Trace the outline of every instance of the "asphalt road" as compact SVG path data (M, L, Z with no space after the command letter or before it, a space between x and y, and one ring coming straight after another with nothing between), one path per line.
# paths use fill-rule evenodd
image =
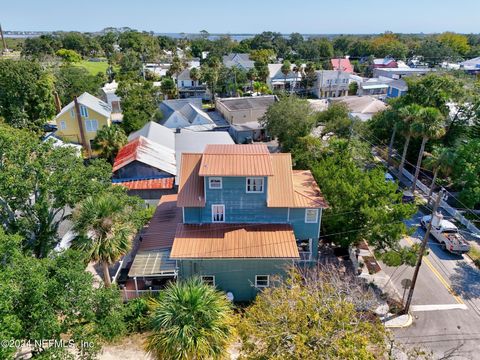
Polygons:
M480 359L480 272L466 256L453 255L443 250L431 235L428 244L428 254L423 260L412 301L413 325L407 328L395 329L395 335L399 342L433 351L435 359ZM412 278L414 268L405 266L390 268L382 264L384 271L391 276L391 280L399 292L403 294L402 280ZM423 213L419 212L409 222L409 226L418 226L417 230L413 236L402 240L401 245L408 246L415 242L420 243L426 231L419 226L419 221Z

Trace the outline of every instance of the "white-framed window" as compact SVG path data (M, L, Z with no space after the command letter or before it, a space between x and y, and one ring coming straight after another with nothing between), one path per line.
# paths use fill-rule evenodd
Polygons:
M221 177L210 177L209 180L209 189L222 189L223 182Z
M83 106L85 105L80 105L80 112L81 116L86 117L88 117L88 111L87 107Z
M203 282L208 285L215 286L215 276L211 275L204 275L200 277L202 281Z
M65 130L67 126L66 127L66 122L64 121L60 121L60 130Z
M246 178L246 192L249 193L263 193L264 191L264 178L262 177L250 177Z
M225 222L225 206L222 204L213 204L212 207L212 222Z
M70 111L70 116L73 120L75 117L75 110L73 107Z
M305 209L305 223L317 223L318 221L318 209Z
M86 131L89 132L96 132L98 128L98 121L96 120L85 120L86 127Z
M269 275L256 275L255 278L255 287L260 288L265 288L269 286Z

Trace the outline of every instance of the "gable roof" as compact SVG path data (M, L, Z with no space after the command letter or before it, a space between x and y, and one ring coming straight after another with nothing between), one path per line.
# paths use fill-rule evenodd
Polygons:
M353 73L353 67L350 62L348 58L341 58L337 59L331 59L331 63L333 68L333 70L339 70L344 71L349 73Z
M189 224L178 224L170 257L174 259L215 258L299 258L298 249L292 227L287 224L203 224L199 225Z
M202 157L202 154L196 153L183 153L181 162L182 164L180 171L180 179L178 190L178 196L177 205L180 207L205 207L204 180L199 175L200 165Z
M78 103L106 117L110 117L112 109L108 104L94 96L86 92L85 92L77 98ZM63 107L59 114L58 113L56 117L60 116L74 108L74 100L67 105Z
M155 122L151 121L146 124L139 130L130 134L128 137L129 142L140 137L141 136L164 146L169 149L174 150L175 148L175 136L171 129L169 129Z
M273 169L267 145L234 145L207 145L203 154L199 174L201 176L269 176L273 175Z
M254 61L250 60L250 57L248 53L231 53L227 55L224 55L222 59L225 67L230 68L234 66L238 66L242 67L246 69L249 69L254 67Z
M346 104L348 108L351 113L372 114L385 110L387 106L384 102L375 98L371 96L346 96L333 101L340 102Z
M161 122L161 124L169 128L187 128L193 131L200 131L211 130L216 127L215 123L206 112L202 111L202 100L198 98L191 98L187 99L181 99L165 100L159 105L164 117Z
M142 136L138 137L123 147L116 156L112 171L114 172L134 161L138 161L164 171L173 175L177 173L175 158L175 152L168 148L152 141Z
M293 183L295 202L295 207L304 208L328 208L329 206L322 194L319 187L314 178L310 170L292 170L293 179Z

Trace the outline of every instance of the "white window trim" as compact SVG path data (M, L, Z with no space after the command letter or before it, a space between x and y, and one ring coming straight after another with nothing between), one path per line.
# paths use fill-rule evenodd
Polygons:
M95 119L86 119L85 122L85 127L87 132L97 132L98 130L98 121ZM94 130L92 130L92 125L95 121L96 125L96 129ZM89 129L87 124L90 124L90 131Z
M209 189L214 189L214 190L218 189L222 189L223 187L223 179L220 177L210 177L209 180ZM218 187L212 187L211 184L211 180L216 180L220 181L220 186Z
M225 205L223 204L212 204L211 211L212 212L211 217L212 219L212 223L224 223L225 221L226 214L225 213ZM224 208L223 209L223 221L215 221L214 218L214 207L217 206Z
M62 120L60 122L60 130L65 130L67 128L66 123L66 121Z
M245 185L246 187L246 193L263 193L265 188L265 179L262 177L248 177L247 176ZM261 179L262 181L262 190L260 191L249 191L248 188L248 180L250 179Z
M88 116L88 110L86 106L82 105L80 105L80 110L81 116L82 116L87 118Z
M318 223L319 210L318 209L314 209L308 208L309 209L305 209L305 223ZM308 221L307 217L308 211L314 211L316 212L315 221Z
M202 282L205 282L206 284L205 279L206 278L212 278L212 286L216 286L215 277L214 275L202 275L201 278Z
M258 288L265 288L269 287L270 283L270 275L255 275L255 287ZM267 278L267 285L258 285L258 277L260 276L266 276Z

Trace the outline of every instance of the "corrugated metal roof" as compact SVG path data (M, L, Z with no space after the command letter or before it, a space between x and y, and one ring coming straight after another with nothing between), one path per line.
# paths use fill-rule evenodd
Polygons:
M263 95L265 96L246 97L224 98L219 98L218 101L222 103L226 106L229 111L247 110L256 109L268 109L268 107L274 103L277 99L275 95Z
M116 182L112 185L120 185L125 187L130 190L152 190L169 189L173 189L175 177L171 177L169 178L154 179L138 180L127 181L121 182Z
M293 170L293 183L295 199L295 207L302 208L329 208L328 204L321 193L320 189L313 176L310 170Z
M331 59L331 63L334 70L341 70L349 73L353 73L353 68L348 58L341 58L339 59Z
M123 147L118 153L113 166L113 170L114 172L134 161L138 161L162 170L176 176L177 171L176 167L175 154L174 150L168 148L146 138L140 136Z
M141 240L139 247L139 251L157 249L168 249L172 246L176 232L177 224L182 222L182 212L181 208L177 207L177 194L172 194L170 195L163 195L151 220L142 231Z
M268 183L268 188L267 207L293 207L295 203L294 191L292 179L292 166L291 155L288 153L279 153L277 154L272 154L271 157L273 168L274 176L270 177Z
M199 175L202 176L269 176L273 175L273 169L269 151L267 145L252 145L207 145L202 158Z
M178 191L178 206L183 207L205 207L204 182L203 178L199 176L200 165L202 157L202 154L196 153L183 153L182 156L180 174L180 181Z
M129 277L142 276L174 276L176 273L176 261L171 259L170 258L170 250L151 250L147 251L139 251L136 255L128 274Z
M171 255L171 259L187 259L196 258L201 259L218 258L300 258L292 226L285 224L204 224L200 225L178 224Z
M175 136L172 130L152 121L151 121L146 124L139 130L130 134L128 137L129 142L136 139L141 136L142 136L161 145L162 145L169 149L174 150L175 148Z

